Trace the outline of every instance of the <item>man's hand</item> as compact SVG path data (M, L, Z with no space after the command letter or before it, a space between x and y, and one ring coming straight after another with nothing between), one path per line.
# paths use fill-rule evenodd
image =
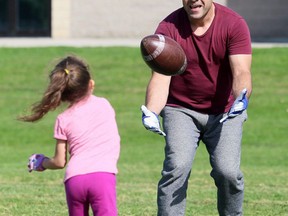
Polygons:
M167 136L166 135L160 128L160 123L157 114L148 110L146 106L142 105L141 108L142 114L142 122L144 126L146 129L156 133L163 136Z
M29 159L27 166L28 166L28 170L29 172L36 171L40 171L40 172L45 170L45 169L42 164L44 160L44 159L48 158L44 155L42 154L34 154L30 156Z
M240 115L243 111L247 109L248 105L248 100L246 96L247 92L247 88L243 89L239 96L237 97L229 111L227 115L228 116L223 117L220 121L220 123L222 123L226 121L227 119L236 117L236 116Z

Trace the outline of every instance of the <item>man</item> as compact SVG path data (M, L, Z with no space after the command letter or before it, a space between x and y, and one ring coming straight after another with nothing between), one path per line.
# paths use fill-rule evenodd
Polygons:
M210 157L210 162L212 169L211 174L217 187L218 209L219 215L242 215L242 208L244 188L243 175L240 170L242 130L243 123L246 119L248 102L252 89L251 73L250 71L252 56L250 35L248 27L243 18L231 10L210 0L182 0L183 7L173 12L160 23L155 33L169 36L178 42L186 53L188 64L186 71L181 75L171 77L160 74L154 71L148 85L146 95L146 106L140 107L143 113L142 122L147 129L164 136L166 141L165 156L162 173L162 177L158 185L158 216L180 216L185 214L186 198L186 192L194 158L200 139L205 144ZM158 117L160 113L163 119L163 132L160 128Z

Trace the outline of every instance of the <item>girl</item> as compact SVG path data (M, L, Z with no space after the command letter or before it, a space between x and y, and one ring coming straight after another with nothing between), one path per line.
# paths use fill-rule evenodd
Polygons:
M64 179L67 203L70 216L84 216L88 215L90 204L94 215L101 216L113 216L117 215L116 199L116 183L117 163L120 151L120 139L115 118L115 113L109 102L105 99L91 95L94 88L94 81L91 79L88 67L85 63L76 57L68 56L59 62L52 71L50 75L50 83L41 101L33 106L31 115L20 117L20 120L28 122L34 122L41 119L48 112L55 109L63 102L67 102L69 105L67 109L57 117L54 130L54 137L56 140L55 156L49 158L41 154L33 154L29 159L28 166L29 172L33 171L43 171L46 169L61 169L65 167L67 160L66 156L68 150L70 157Z

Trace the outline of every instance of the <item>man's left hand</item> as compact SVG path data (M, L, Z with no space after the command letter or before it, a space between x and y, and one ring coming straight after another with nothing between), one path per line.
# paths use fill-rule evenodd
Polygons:
M248 100L246 96L247 92L247 88L243 89L239 96L237 97L229 111L227 115L228 116L223 117L220 121L221 124L223 122L230 118L233 118L239 115L245 110L247 109L248 105Z

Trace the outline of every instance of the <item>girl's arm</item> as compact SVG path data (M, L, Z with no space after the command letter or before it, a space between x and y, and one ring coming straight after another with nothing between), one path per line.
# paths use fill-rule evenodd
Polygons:
M56 144L54 157L50 158L46 158L44 159L42 164L43 168L48 169L61 169L65 167L67 160L67 141L65 140L58 140L57 138Z

